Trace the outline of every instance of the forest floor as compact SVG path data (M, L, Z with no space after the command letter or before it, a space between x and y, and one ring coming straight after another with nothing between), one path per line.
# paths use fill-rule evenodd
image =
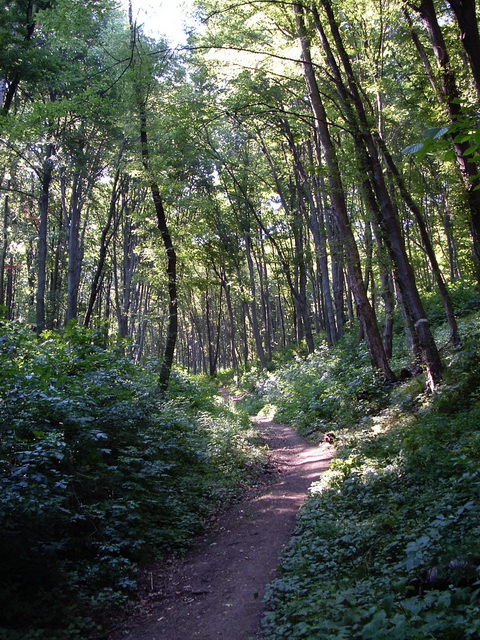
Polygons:
M249 490L215 519L208 532L199 538L188 555L171 563L150 567L145 572L145 593L131 616L111 633L108 640L248 640L259 636L265 586L275 578L282 550L292 535L297 514L303 503L310 485L328 468L334 452L333 447L327 443L312 447L289 426L276 424L266 418L256 417L255 421L269 451L270 460L263 481Z

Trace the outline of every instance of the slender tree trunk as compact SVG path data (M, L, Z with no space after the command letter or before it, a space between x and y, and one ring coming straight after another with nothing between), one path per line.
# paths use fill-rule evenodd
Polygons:
M275 249L282 266L292 297L297 304L299 300L299 292L298 288L293 281L290 269L290 263L286 260L282 249L274 236L270 232L262 220L255 207L249 198L247 193L244 187L237 178L234 171L225 163L225 168L243 197L244 202L247 206L249 211L260 227L265 235ZM291 211L291 207L287 207L286 211Z
M271 338L269 312L269 295L267 270L265 262L265 250L264 241L261 236L259 240L260 250L257 254L254 254L255 263L260 287L260 299L264 339L263 341L265 353L268 362L271 358Z
M177 257L168 225L163 202L158 184L155 180L150 161L150 150L148 138L146 103L142 88L139 83L136 87L139 112L139 121L142 165L145 171L155 210L157 221L157 226L161 235L167 262L166 272L169 303L168 308L168 316L167 331L163 359L158 381L160 391L164 393L167 389L173 364L178 331L177 265ZM133 63L135 62L136 38L136 28L133 22L132 0L129 0L129 17Z
M420 15L427 29L433 48L436 60L441 72L441 102L445 105L451 124L455 124L462 118L463 114L460 97L453 68L451 64L448 50L437 17L433 0L422 0L419 6L414 7ZM478 167L468 154L469 142L458 142L456 138L458 132L452 131L452 142L457 162L463 182L470 212L470 226L473 243L473 255L477 278L477 281L480 285L480 183ZM466 0L463 2L455 2L456 5L464 4L467 9L471 3Z
M394 316L395 302L393 292L393 285L391 275L381 264L380 269L380 274L382 287L382 291L381 295L384 302L384 315L383 340L386 352L388 357L391 358L393 354L393 338Z
M438 209L440 213L447 242L447 247L449 266L450 280L454 281L461 278L461 274L459 264L457 250L452 228L452 221L447 198L445 194L442 193L440 197L439 207Z
M108 248L111 240L113 238L120 220L116 215L117 204L121 189L125 190L125 183L119 186L120 176L120 161L123 151L125 141L123 141L117 161L117 166L111 192L108 217L102 232L100 240L99 256L94 276L92 281L89 298L84 318L84 322L85 326L89 326L100 289L102 275L107 255Z
M243 346L243 359L244 365L247 365L249 358L249 345L247 323L247 318L249 318L250 313L248 304L244 301L242 301L242 324Z
M318 185L314 186L316 198L313 195L305 168L290 131L288 129L289 137L289 145L295 161L298 173L302 180L302 188L305 194L309 207L310 212L308 213L306 207L303 207L304 214L313 239L316 251L316 258L321 281L321 286L323 305L325 313L325 328L327 336L327 343L332 344L338 340L330 283L327 255L326 235L324 227L323 214L320 196L318 192ZM310 150L310 161L313 161L313 154Z
M394 274L394 283L396 295L401 313L403 322L406 341L409 346L411 351L414 355L415 364L419 366L422 360L420 347L417 333L415 331L412 320L406 309L406 306L403 300L402 290L398 283L395 272Z
M221 333L223 313L222 308L222 298L223 290L220 286L219 294L219 298L217 320L215 330L216 334L216 338L214 346L213 361L213 373L212 377L217 374L217 370L220 351L220 347Z
M398 169L383 140L379 139L380 147L388 169L393 176L395 180L402 198L414 216L419 230L423 246L428 257L431 269L441 296L450 332L450 340L455 347L459 346L461 342L453 307L446 283L440 269L430 237L422 213L406 187L402 177L399 172Z
M52 234L51 251L54 257L53 260L53 268L51 269L49 293L49 313L46 319L47 324L47 328L59 329L63 326L62 291L62 282L64 270L66 232L64 221L63 201L55 221L56 227Z
M453 11L457 20L460 30L460 39L464 48L471 66L473 78L478 96L480 97L480 38L476 12L475 0L447 0Z
M364 286L358 250L349 221L339 167L335 149L327 123L327 118L317 83L310 53L310 46L306 33L302 5L294 4L296 19L297 30L302 50L303 65L309 96L316 122L317 129L328 171L331 194L336 220L341 231L347 258L347 266L350 285L355 301L357 312L370 353L373 366L382 372L387 381L395 381L395 376L389 366L383 345L374 311L371 306Z
M266 253L265 250L265 245L262 238L261 249L262 261L260 265L260 275L262 287L262 299L264 307L264 315L265 339L268 359L271 360L272 355L273 335L272 319L271 298L271 289L268 270Z
M211 309L211 299L208 288L205 294L205 318L207 337L208 360L209 366L209 376L212 378L216 376L219 350L220 334L220 327L222 312L221 306L222 298L222 289L220 289L220 295L218 317L215 327L213 327L213 323L211 317L214 313Z
M222 281L222 285L224 288L225 294L230 327L230 333L229 331L231 350L231 365L234 370L236 375L238 376L238 361L236 343L236 325L234 316L233 309L230 285L225 278Z
M236 375L238 376L238 361L236 341L236 325L232 301L231 288L229 280L226 273L225 264L221 264L218 268L212 260L212 266L223 290L225 294L228 318L228 340L230 347L231 356L229 365L234 369Z
M368 173L378 203L387 243L392 261L396 268L398 281L402 291L402 296L417 332L427 372L427 387L432 391L441 380L442 366L439 354L428 323L417 287L413 270L408 259L396 209L388 191L375 142L361 98L361 93L329 0L319 0L326 13L331 32L347 78L348 92L344 86L337 66L335 62L317 12L314 9L314 19L336 80L338 89L354 132L353 137L361 163ZM347 95L351 98L358 122L352 113Z
M153 178L153 174L150 168L150 155L147 131L147 119L144 104L140 113L140 129L143 166L147 174L157 219L157 225L160 231L167 260L167 277L169 302L167 332L162 365L159 377L159 389L164 392L167 388L173 363L176 343L178 334L178 309L177 286L177 257L168 226L162 198L158 185Z
M41 193L39 207L39 212L40 222L38 235L37 252L37 278L36 301L36 331L39 335L45 328L45 303L46 281L47 242L48 212L50 192L50 186L54 165L51 157L54 152L54 147L53 143L48 143L45 149L45 158L43 164L41 176Z
M333 212L332 207L325 207L325 218L328 242L331 258L332 286L333 299L337 332L337 336L340 341L344 336L346 319L345 314L345 280L344 276L345 258L345 253L340 229Z
M9 265L7 268L6 296L6 320L13 320L15 316L14 311L14 278L15 266L13 260L11 256Z
M252 331L253 331L256 348L258 358L259 358L262 369L267 368L267 363L258 321L258 313L256 300L257 296L255 280L255 275L251 249L251 240L249 232L246 232L244 236L246 255L250 279L250 290L252 298L251 306L251 313Z
M67 231L68 247L67 293L67 301L66 322L77 319L78 311L78 293L79 289L81 265L80 250L80 233L81 213L83 204L83 200L81 192L83 182L80 171L77 172L73 180Z
M442 94L429 58L421 41L415 29L410 15L405 7L403 9L403 14L410 28L410 34L415 47L424 66L427 78L429 81L439 102L443 103Z
M113 244L113 268L115 299L115 307L118 326L118 335L124 338L128 336L130 332L129 327L129 318L132 301L132 278L137 263L137 259L135 253L136 237L133 230L132 224L127 212L125 211L121 233L122 237L121 248L122 253L120 263L117 254L118 247L115 240Z
M5 195L4 204L2 239L2 245L0 259L0 307L5 305L5 271L6 259L8 248L9 209L9 197L8 193ZM7 190L10 189L11 184L10 180L7 180ZM1 315L1 309L0 311L0 317Z
M305 286L306 282L306 270L305 261L302 255L297 253L296 264L298 264L299 270L299 286L293 286L290 278L288 274L288 268L280 252L279 257L285 265L287 280L291 288L292 295L298 311L299 322L297 329L303 328L309 353L313 353L315 347L313 338L312 325L309 313ZM257 129L257 134L261 140L262 150L269 163L282 204L286 212L290 212L293 222L294 228L298 228L301 223L293 212L296 208L288 205L280 179L274 162L271 155L268 151L265 141L261 132ZM281 125L284 131L292 154L295 162L299 164L299 158L290 128L287 120L283 119ZM299 206L308 223L308 213L302 203L302 191L297 178L297 197L300 199ZM299 239L297 233L295 233L296 243L298 244ZM300 340L300 333L298 337ZM305 179L306 175L304 171Z
M295 264L298 271L298 284L295 288L297 293L294 300L298 314L298 324L302 326L308 353L313 353L315 349L307 294L307 283L306 252L303 220L296 216L293 221L293 230L295 250L294 259ZM301 192L299 189L298 194L298 208L302 213L303 218L307 216Z

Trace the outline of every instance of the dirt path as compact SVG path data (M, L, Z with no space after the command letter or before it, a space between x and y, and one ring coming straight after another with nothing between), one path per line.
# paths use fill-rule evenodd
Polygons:
M298 436L292 428L263 419L258 421L258 425L272 453L273 470L268 486L249 494L240 502L228 508L218 520L214 530L201 537L193 551L185 558L162 572L150 574L151 593L133 622L109 636L111 640L248 640L259 633L263 604L264 587L275 578L280 555L294 528L296 515L302 504L309 486L327 469L333 454L333 448L327 442L315 448Z

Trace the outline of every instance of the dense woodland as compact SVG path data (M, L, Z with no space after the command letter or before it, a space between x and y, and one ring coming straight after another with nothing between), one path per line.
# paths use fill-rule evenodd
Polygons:
M60 640L101 636L109 613L136 589L132 573L137 562L185 547L209 513L262 463L246 413L218 404L214 393L219 380L243 385L309 436L336 428L347 452L333 474L331 502L345 480L352 498L378 463L381 499L388 500L385 468L433 472L410 483L412 514L399 506L391 522L372 523L384 533L402 524L412 532L401 540L411 552L403 570L420 573L428 542L447 567L447 548L463 538L459 531L436 550L434 534L422 532L413 503L418 487L440 482L426 460L442 437L427 423L428 438L418 425L402 450L403 432L388 436L378 462L362 466L378 444L366 443L368 454L344 430L385 410L392 391L402 429L419 412L478 411L478 318L480 275L480 42L475 0L319 0L307 2L201 0L187 45L176 48L146 35L148 25L137 23L134 0L126 13L112 0L6 0L0 8L0 229L1 471L6 487L1 499L0 563L11 579L0 586L2 624L0 638ZM456 638L454 627L428 628L428 608L413 602L422 591L411 585L410 604L400 611L423 622L396 622L383 637L386 616L400 615L391 601L375 611L351 592L336 605L358 607L358 620L349 621L347 613L328 628L313 627L311 609L267 615L269 638ZM450 507L477 533L480 519L468 492L478 487L478 420L472 416L451 430L461 444ZM477 638L478 604L469 579L457 585L465 638ZM290 596L294 578L272 589L272 600ZM315 502L304 518L305 531L320 508ZM478 564L467 552L461 566L475 572ZM365 578L362 594L377 589ZM316 589L301 582L299 594ZM329 505L340 513L354 507ZM370 536L358 548L373 546Z
M431 389L441 379L441 365L420 294L439 290L451 329L452 344L459 342L449 289L463 279L473 284L480 278L477 105L479 96L478 38L474 2L420 3L383 2L298 4L260 3L199 5L202 26L184 50L176 51L143 35L142 27L118 12L113 2L8 2L2 10L2 239L0 273L0 301L6 318L30 323L39 333L75 322L128 338L133 357L164 356L167 370L173 359L189 371L210 373L256 361L265 369L275 350L299 343L311 354L320 340L334 345L356 318L370 350L373 365L389 381L395 377L389 365L396 307L420 364L426 365Z

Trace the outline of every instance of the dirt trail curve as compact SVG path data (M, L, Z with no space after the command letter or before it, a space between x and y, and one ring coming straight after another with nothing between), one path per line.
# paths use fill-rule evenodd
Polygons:
M275 424L267 419L258 419L258 425L269 448L274 462L274 471L267 486L247 494L241 501L228 508L216 522L215 529L200 538L192 552L165 572L150 575L153 597L149 606L140 609L140 614L126 626L118 629L110 636L110 640L247 640L259 634L265 586L274 579L282 550L292 534L296 516L305 498L309 486L328 468L334 451L330 444L324 443L317 447L311 446L288 426Z

